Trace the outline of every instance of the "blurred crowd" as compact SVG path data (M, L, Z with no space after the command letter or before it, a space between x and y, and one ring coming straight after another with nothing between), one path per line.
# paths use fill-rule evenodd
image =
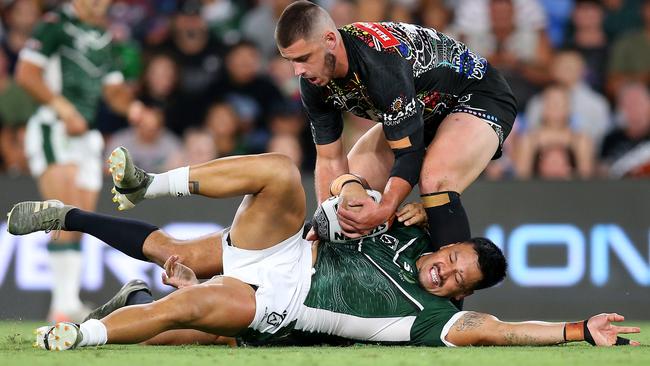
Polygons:
M556 180L650 176L650 0L322 0L317 3L328 9L338 26L358 21L394 21L416 23L442 31L463 42L504 73L518 100L519 117L504 149L504 157L489 164L484 179L551 179ZM300 102L298 83L290 64L279 56L273 38L276 19L290 0L114 0L107 17L114 37L116 58L129 85L146 105L157 108L160 123L133 127L103 104L97 112L98 128L106 137L108 151L119 145L129 147L137 164L154 173L223 156L270 151L285 153L306 172L314 168L315 150ZM17 56L41 15L62 3L56 0L0 0L0 172L16 175L29 174L23 151L25 124L38 105L12 80ZM349 146L375 123L345 114L344 142Z

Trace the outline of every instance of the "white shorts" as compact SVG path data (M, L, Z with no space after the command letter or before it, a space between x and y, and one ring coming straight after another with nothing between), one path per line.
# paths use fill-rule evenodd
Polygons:
M300 309L304 302L310 289L312 261L311 243L302 238L302 229L293 236L274 246L263 250L249 250L237 248L228 244L227 239L230 229L225 229L222 237L223 259L223 276L232 277L246 283L258 287L255 294L256 302L256 311L254 319L248 328L263 334L274 334L296 320Z
M41 106L28 122L26 131L25 144L25 150L31 173L36 178L40 177L50 164L74 164L78 166L76 181L78 187L92 191L100 191L102 184L102 157L104 146L103 138L100 132L96 130L91 130L79 136L70 136L66 133L64 123L58 119L54 111L49 107Z

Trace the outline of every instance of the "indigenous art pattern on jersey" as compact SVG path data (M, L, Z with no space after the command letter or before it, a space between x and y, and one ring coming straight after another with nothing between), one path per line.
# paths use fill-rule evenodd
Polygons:
M396 53L411 62L413 66L413 76L417 78L426 72L438 67L448 67L465 76L469 79L482 79L486 71L487 65L486 59L469 50L467 46L435 30L411 24L387 22L381 23L372 23L360 22L345 26L342 30L356 36L362 40L370 47L382 52Z

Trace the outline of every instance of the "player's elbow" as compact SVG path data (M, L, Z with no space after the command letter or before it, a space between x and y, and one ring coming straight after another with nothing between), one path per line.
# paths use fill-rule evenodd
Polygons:
M38 90L38 84L44 83L43 76L43 72L42 68L31 63L26 61L19 60L18 64L16 65L16 69L15 73L14 78L17 84L26 91L34 96L35 91Z
M498 345L497 335L500 333L499 329L502 323L499 319L492 315L474 312L467 312L454 323L446 337L447 341L456 346L469 346Z
M28 67L24 62L19 61L16 67L14 78L17 84L21 87L25 89L29 87L31 79L33 78L33 74L29 72Z

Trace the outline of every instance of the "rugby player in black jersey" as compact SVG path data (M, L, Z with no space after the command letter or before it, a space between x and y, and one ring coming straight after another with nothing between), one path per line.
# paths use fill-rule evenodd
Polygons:
M373 188L384 193L379 204L368 198L350 203L362 208L358 211L339 208L340 224L350 237L360 236L389 219L415 185L419 184L434 245L438 246L467 240L471 236L468 220L460 199L461 193L479 176L491 159L498 158L504 141L511 129L516 115L515 99L506 81L483 57L474 53L463 44L438 31L410 24L385 22L381 23L358 22L337 29L328 13L317 5L306 1L297 1L288 6L279 19L275 33L276 42L283 57L290 61L300 81L301 95L317 148L316 177L316 190L319 203L327 198L327 189L334 178L349 171L367 178ZM342 110L380 123L364 134L346 158L341 139L343 125Z

